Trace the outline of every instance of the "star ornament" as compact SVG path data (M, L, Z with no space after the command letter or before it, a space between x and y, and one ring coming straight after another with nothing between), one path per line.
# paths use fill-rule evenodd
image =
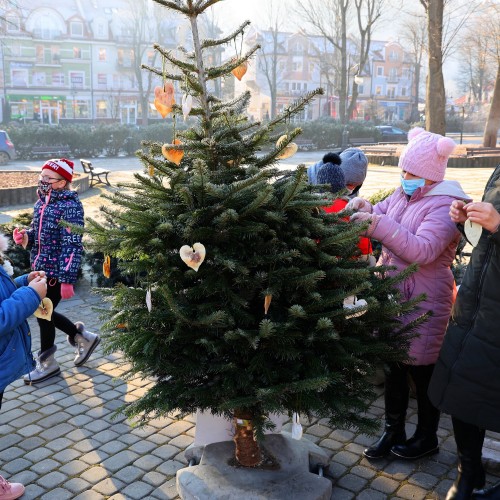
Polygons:
M206 252L204 245L198 242L193 244L193 246L185 245L180 248L179 253L181 258L186 265L196 271L197 271L203 262L205 258Z

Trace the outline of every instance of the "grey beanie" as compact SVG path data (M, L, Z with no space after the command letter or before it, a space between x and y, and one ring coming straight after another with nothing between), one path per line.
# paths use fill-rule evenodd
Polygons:
M367 173L368 160L363 151L358 148L348 148L341 153L340 157L342 160L341 167L344 173L346 185L352 184L359 187L365 180Z
M330 184L332 193L335 193L345 188L346 186L344 172L340 166L332 163L326 163L320 167L317 174L317 178L318 184Z

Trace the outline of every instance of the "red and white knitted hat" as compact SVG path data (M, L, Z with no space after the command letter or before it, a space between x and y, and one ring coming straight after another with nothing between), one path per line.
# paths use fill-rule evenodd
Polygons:
M72 182L73 172L74 163L66 158L62 158L60 159L50 159L42 166L42 170L44 169L48 169L53 171L60 175L69 182Z

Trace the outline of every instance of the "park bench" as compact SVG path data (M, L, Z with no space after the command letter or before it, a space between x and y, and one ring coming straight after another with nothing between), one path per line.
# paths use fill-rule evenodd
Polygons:
M316 149L316 147L313 142L307 139L298 138L293 141L297 144L299 152L300 151L311 151Z
M478 156L500 156L500 148L486 147L479 147L475 148L467 148L466 153L467 157Z
M91 162L84 159L80 159L81 164L84 172L90 175L90 187L92 187L94 182L97 183L104 183L110 186L111 185L108 179L108 175L111 171L101 168L97 168L93 167ZM104 180L100 177L103 176Z
M68 145L55 145L53 146L33 146L31 149L31 155L36 158L41 157L47 157L51 158L58 157L65 157L70 155L71 151Z
M377 144L377 143L373 137L351 137L348 139L348 143L350 147L355 147L363 145L372 144Z
M384 156L387 155L387 156L391 156L395 155L397 151L396 147L385 146L381 145L380 146L374 145L376 146L365 146L361 148L365 154L368 154Z

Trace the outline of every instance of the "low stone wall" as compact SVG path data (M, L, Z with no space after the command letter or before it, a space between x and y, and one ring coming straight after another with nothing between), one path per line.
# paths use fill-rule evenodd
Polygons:
M34 204L38 199L36 186L25 186L27 187L11 188L0 188L0 207L12 206L13 205ZM82 193L89 189L89 174L79 174L78 177L75 177L72 183L72 189Z

